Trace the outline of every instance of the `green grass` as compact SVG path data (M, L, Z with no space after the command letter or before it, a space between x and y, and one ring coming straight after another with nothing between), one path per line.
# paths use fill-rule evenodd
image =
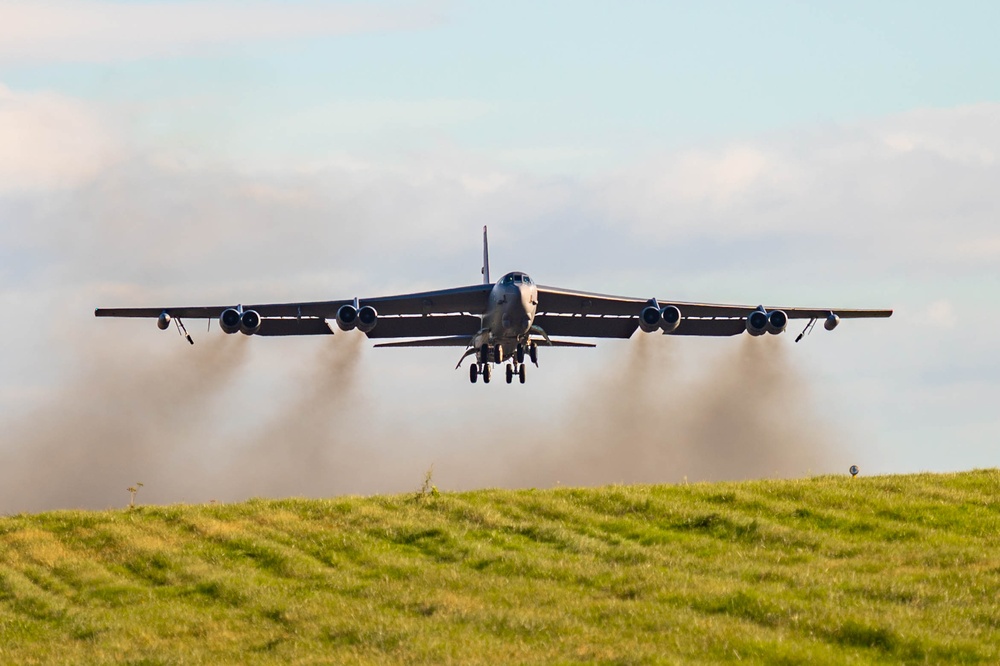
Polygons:
M467 664L828 663L1000 663L1000 469L956 474L864 478L834 477L738 483L452 493L315 500L257 500L231 505L146 507L104 512L67 511L0 518L0 663L110 663L143 664L240 663Z

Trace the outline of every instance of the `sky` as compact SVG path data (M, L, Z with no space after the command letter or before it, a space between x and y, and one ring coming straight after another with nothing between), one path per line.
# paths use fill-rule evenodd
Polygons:
M0 0L0 424L0 465L31 488L0 494L0 512L113 504L138 479L149 502L199 501L269 495L397 492L417 488L431 465L442 489L843 473L852 463L873 474L996 467L1000 450L1000 359L994 342L1000 321L1000 51L994 35L1000 6L984 2L617 2L313 2ZM311 300L372 296L477 283L483 225L490 226L492 273L523 269L541 284L669 300L896 309L890 320L849 322L794 343L798 331L763 341L666 338L602 342L595 351L546 350L524 386L470 386L453 350L376 350L347 334L324 340L234 339L189 321L198 352L147 322L94 319L93 307ZM749 462L733 469L691 423L671 434L672 421L696 412L703 423L736 423L726 434ZM581 454L581 411L605 419L586 432L610 432L601 455ZM767 448L767 440L797 442L781 453ZM634 411L608 407L627 394ZM618 442L629 437L648 445L641 452ZM767 428L748 425L767 412Z

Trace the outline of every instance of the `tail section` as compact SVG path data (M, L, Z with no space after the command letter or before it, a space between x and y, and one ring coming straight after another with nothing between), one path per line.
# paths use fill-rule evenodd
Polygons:
M482 271L484 284L491 284L489 266L487 230L487 226L484 226L483 231L483 264Z

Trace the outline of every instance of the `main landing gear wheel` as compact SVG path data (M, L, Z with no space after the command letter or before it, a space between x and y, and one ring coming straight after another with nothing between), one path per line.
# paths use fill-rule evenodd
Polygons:
M519 367L519 380L521 384L524 384L526 380L526 367L523 363Z
M491 368L489 364L484 364L482 369L483 383L489 383L491 379Z
M533 343L529 348L529 355L531 362L537 366L537 345Z
M525 351L523 345L518 344L516 348L516 360L519 365L524 363Z
M494 345L494 356L493 360L497 363L503 363L503 348L501 344Z
M474 363L470 365L470 382L474 384L477 382L478 376L478 366Z
M512 383L514 374L513 367L510 363L506 367L506 381L509 385Z

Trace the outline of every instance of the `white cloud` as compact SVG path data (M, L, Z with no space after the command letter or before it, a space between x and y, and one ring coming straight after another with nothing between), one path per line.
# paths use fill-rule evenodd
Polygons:
M331 36L363 32L425 28L441 20L434 4L420 4L380 7L355 4L330 4L319 2L237 2L233 0L213 0L205 2L174 2L126 3L103 0L8 0L0 4L0 61L108 61L183 55L216 45L262 40Z
M895 151L907 153L917 151L934 154L951 162L965 162L987 166L995 163L1000 145L997 135L998 105L985 103L950 109L923 109L900 115L895 120L895 126L882 126L880 130L884 143Z
M412 129L427 129L466 121L486 115L493 110L491 104L471 99L424 99L412 100L378 99L358 100L339 100L328 104L312 107L304 111L292 114L281 121L281 125L290 128L319 127L349 128L350 133L359 133L379 131L390 131L401 128Z
M0 192L73 187L104 169L121 152L118 140L109 128L106 120L95 109L83 102L54 93L29 93L12 91L0 83Z
M996 221L1000 218L1000 199L995 186L1000 180L1000 104L982 104L962 108L920 110L849 126L815 128L808 132L794 132L691 152L671 153L599 181L597 203L639 236L660 241L699 237L732 239L761 237L766 234L806 234L865 246L877 258L914 262L957 263L995 258Z

